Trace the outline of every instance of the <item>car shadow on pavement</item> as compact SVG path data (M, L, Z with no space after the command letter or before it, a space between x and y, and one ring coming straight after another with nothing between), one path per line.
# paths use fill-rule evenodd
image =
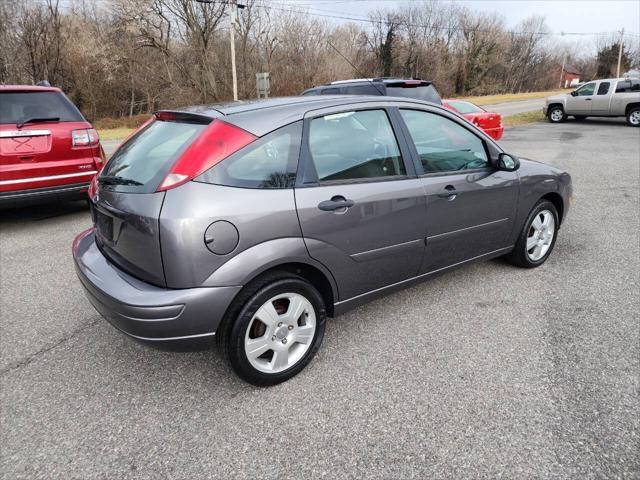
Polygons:
M87 201L83 200L77 200L73 201L60 201L48 203L42 203L17 207L9 207L0 209L0 225L11 222L12 223L23 221L38 221L72 214L84 211L89 212L89 206Z

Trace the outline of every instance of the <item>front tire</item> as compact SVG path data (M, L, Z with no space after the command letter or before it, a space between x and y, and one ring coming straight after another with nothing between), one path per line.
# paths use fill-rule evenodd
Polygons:
M274 385L287 380L298 374L312 359L322 343L325 328L326 316L324 301L316 288L303 278L287 272L274 272L261 277L247 286L232 303L219 330L218 343L226 360L238 376L253 385L262 386Z
M549 108L547 116L549 121L552 123L560 123L565 121L567 117L564 110L561 106L554 106Z
M514 250L505 257L509 262L517 266L525 268L534 268L540 266L547 260L553 249L556 241L559 224L559 218L557 210L552 202L545 200L540 200L531 211L518 238Z
M626 119L629 126L638 127L640 126L640 107L631 108L627 115Z

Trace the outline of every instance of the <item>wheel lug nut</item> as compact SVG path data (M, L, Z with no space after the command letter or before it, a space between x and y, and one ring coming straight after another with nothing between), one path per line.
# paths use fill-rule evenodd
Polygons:
M293 328L293 325L289 325L288 328L288 330L293 330L294 326Z
M281 327L283 324L283 322L279 322L278 325L278 327Z
M287 339L285 337L282 341L283 344L286 344L287 343Z
M276 336L274 334L272 337L272 341L275 341L276 340Z

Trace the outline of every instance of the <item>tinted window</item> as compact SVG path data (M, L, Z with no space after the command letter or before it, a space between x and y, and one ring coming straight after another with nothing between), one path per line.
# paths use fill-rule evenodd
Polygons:
M277 130L256 141L232 155L197 178L197 181L230 186L252 188L289 188L294 186L299 153L302 128L302 122L298 122Z
M309 89L311 90L307 90L302 93L303 96L314 95L318 95L318 91L314 89Z
M595 90L595 83L589 83L581 87L576 91L578 96L586 96L593 95L593 94Z
M476 113L485 111L475 105L468 102L454 100L446 102L456 110L462 114Z
M631 91L631 81L619 81L617 84L616 89L616 93L623 93Z
M339 94L340 92L339 88L326 88L321 91L321 94L325 95L330 94Z
M309 150L320 181L374 178L405 175L406 173L397 142L385 110L369 110L367 111L354 111L324 116L311 121L309 136Z
M631 80L631 91L640 91L640 80Z
M603 95L607 94L609 90L610 84L609 82L601 82L598 88L598 90L597 94L599 95Z
M413 86L390 84L386 85L388 96L404 97L427 101L441 105L442 103L440 96L432 85Z
M356 85L348 86L344 87L344 94L369 95L382 95L382 92L385 92L381 84L378 88L372 84L368 84L364 85Z
M83 117L74 105L60 92L12 92L8 93L0 93L0 124L15 124L26 120L38 118L59 118L59 121L65 122L70 121L84 121Z
M118 149L105 167L101 176L118 176L141 183L141 186L116 186L116 190L145 193L155 191L157 187L171 167L183 152L208 125L207 124L160 121L155 120Z
M482 140L465 128L451 120L439 115L421 111L411 110L401 110L401 114L407 126L420 158L425 173L446 172L484 168L488 166L488 158Z

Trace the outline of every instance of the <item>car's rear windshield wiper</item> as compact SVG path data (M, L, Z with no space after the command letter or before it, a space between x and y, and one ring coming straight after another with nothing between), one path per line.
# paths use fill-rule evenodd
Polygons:
M113 185L131 185L140 186L145 185L138 181L131 179L126 178L119 176L102 176L97 179L100 184Z
M30 123L53 122L58 121L61 119L58 117L31 117L33 118L28 118L21 121L16 125L18 129L22 128L25 124Z

